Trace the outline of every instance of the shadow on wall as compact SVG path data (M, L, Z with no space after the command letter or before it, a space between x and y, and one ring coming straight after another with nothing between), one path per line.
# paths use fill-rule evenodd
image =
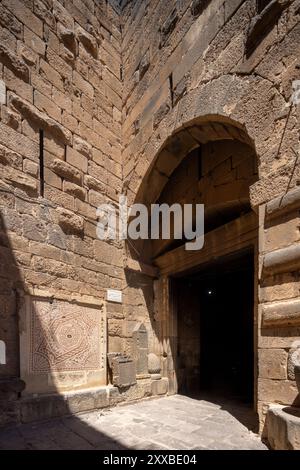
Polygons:
M88 449L113 450L126 448L121 443L103 431L104 426L101 420L103 414L100 410L95 415L92 422L89 416L70 416L76 406L76 400L87 400L85 408L88 412L91 396L95 400L90 402L90 409L96 408L95 401L101 403L103 395L83 393L67 397L53 387L53 395L42 394L38 397L24 396L25 383L20 379L20 355L19 340L24 310L24 296L30 299L19 266L23 266L25 272L30 260L31 254L22 247L21 252L21 238L18 233L17 216L9 206L10 194L6 193L6 199L7 207L0 208L0 449ZM28 424L21 428L17 425L21 423L28 423L42 417L46 419L51 416L66 416L63 418L45 423L38 433L33 433L36 425ZM35 322L35 330L38 334L37 341L42 345L44 340L43 327L39 321L39 316L33 311ZM50 372L48 378L54 385L56 381L50 379L54 374L51 368L52 358L44 356L43 360L48 361ZM23 427L27 436L31 436L30 442L21 437ZM8 232L7 227L11 227L15 223L14 232ZM116 432L118 427L116 422Z

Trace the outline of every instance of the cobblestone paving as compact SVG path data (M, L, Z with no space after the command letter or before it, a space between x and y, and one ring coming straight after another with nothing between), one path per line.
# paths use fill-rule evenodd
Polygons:
M213 450L231 449L236 450L266 450L267 448L255 434L248 429L251 425L253 416L249 409L231 404L220 405L203 400L197 400L177 395L175 396L146 401L120 407L110 410L93 412L39 423L22 425L17 427L8 427L0 429L0 449L91 449L106 450L129 449L175 449L184 450L188 449Z

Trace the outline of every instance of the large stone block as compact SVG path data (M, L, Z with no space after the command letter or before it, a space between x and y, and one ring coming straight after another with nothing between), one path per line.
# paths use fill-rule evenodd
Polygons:
M134 354L134 358L136 363L136 367L137 375L143 375L148 374L148 333L146 328L144 324L140 323L133 329Z
M266 422L267 430L266 436L272 449L277 450L300 450L300 409L293 407L283 407L279 405L271 405L268 410Z
M16 76L27 82L29 81L29 69L25 62L17 56L10 50L5 47L4 45L0 45L0 61L10 69L11 69Z
M43 34L43 22L26 6L26 2L24 2L17 0L5 0L2 4L7 8L25 25L31 30L35 31L41 38Z
M287 380L275 380L259 378L258 381L258 400L267 403L277 402L278 403L289 405L299 402L298 394L298 390L295 382Z
M56 121L50 117L47 116L47 105L41 106L41 109L44 109L46 113L44 113L38 110L32 105L23 100L15 95L10 96L10 102L14 108L18 110L21 114L29 120L34 122L38 126L46 130L53 135L59 140L66 144L71 144L72 138L71 132ZM55 114L58 120L60 120L60 116L56 110Z
M83 218L77 215L72 212L62 208L57 208L57 211L59 215L59 219L58 222L61 228L65 231L69 233L75 233L79 234L83 232L84 226L84 222Z
M79 25L76 30L76 34L78 39L83 45L88 52L95 58L97 58L97 50L98 52L97 42L95 38L90 34L82 28Z
M262 327L267 328L282 326L280 327L299 326L300 324L300 301L292 299L292 300L264 305L262 309Z
M1 5L0 10L0 23L4 28L8 28L12 33L15 36L19 39L22 39L22 30L23 32L22 24L9 10Z
M153 395L163 395L167 394L168 390L168 382L169 384L168 378L162 378L158 380L153 380L151 383L151 390Z
M31 240L39 241L41 242L46 240L47 234L47 230L45 224L41 221L40 220L29 215L24 215L23 218L23 233L25 237Z
M117 386L120 390L125 389L135 384L136 384L136 370L134 362L128 357L120 353L108 353L108 357L109 365L112 371L112 377L113 385Z
M66 161L80 170L85 173L87 172L88 165L88 161L86 157L76 150L70 147L67 147L66 156Z
M287 361L288 355L286 351L282 349L266 349L262 350L259 350L259 377L263 378L274 379L287 379Z
M32 31L26 27L24 27L24 40L25 44L31 48L34 51L41 56L44 56L46 47L45 42Z
M57 174L62 177L66 178L70 180L78 183L81 184L82 178L82 173L77 169L68 163L63 161L59 159L55 159L50 165L51 169Z

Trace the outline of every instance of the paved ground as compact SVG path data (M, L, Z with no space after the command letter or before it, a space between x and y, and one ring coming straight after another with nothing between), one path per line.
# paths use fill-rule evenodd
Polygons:
M68 417L35 424L22 425L17 427L11 427L0 430L0 449L93 449L106 450L129 449L177 449L181 450L190 449L213 449L217 450L226 449L265 450L266 448L257 435L248 430L252 424L253 416L249 409L230 404L221 405L202 400L196 400L178 395L170 397L147 401L103 411L93 412L74 417Z

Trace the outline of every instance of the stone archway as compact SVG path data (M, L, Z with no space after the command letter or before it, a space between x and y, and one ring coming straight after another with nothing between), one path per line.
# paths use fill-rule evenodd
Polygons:
M213 227L206 236L206 245L200 253L187 253L182 245L172 250L169 246L160 256L153 257L154 252L149 241L144 241L142 245L136 245L135 256L138 262L152 264L158 269L158 280L154 281L155 305L154 340L151 347L161 360L162 372L169 382L169 393L176 393L178 389L177 381L178 377L178 307L174 293L173 277L181 275L211 263L212 259L218 259L238 251L250 248L256 260L258 259L257 234L257 216L251 209L249 190L250 186L254 181L252 174L250 178L245 177L245 183L242 191L240 186L236 186L237 190L229 197L236 202L237 211L229 218L227 222ZM205 149L212 145L216 146L216 152L223 151L224 155L229 151L224 148L231 148L231 152L236 152L239 147L253 160L253 167L257 168L256 154L253 140L247 134L245 127L223 116L212 115L193 119L180 128L170 136L162 146L146 172L137 194L135 201L144 204L149 207L153 202L163 202L164 192L187 159L199 148ZM246 199L246 214L239 216L239 204ZM257 319L257 304L255 304L252 322L253 326ZM213 178L214 168L213 160L209 176ZM255 263L255 277L257 286L257 263ZM251 303L257 295L253 292ZM216 158L220 164L220 158L216 154ZM137 252L142 254L137 257ZM148 265L148 275L150 270Z
M151 204L157 202L163 190L168 184L174 173L188 155L196 149L209 143L216 142L236 142L248 147L252 151L255 156L255 166L258 167L255 147L253 139L249 136L244 126L226 117L218 115L208 115L195 118L185 124L174 132L167 138L145 173L134 200L135 203L142 203L150 210ZM151 264L152 255L149 251L149 243L142 240L131 241L128 247L130 256L146 264ZM249 187L246 185L242 190L249 198ZM235 196L237 200L240 196L241 189L237 188Z
M135 200L148 205L157 199L172 173L189 153L200 145L212 142L227 140L233 141L234 140L244 143L254 148L254 144L251 138L247 134L246 130L229 119L226 119L219 116L205 116L191 121L175 132L168 138L144 176Z
M124 184L128 191L130 202L140 202L145 184L145 179L155 165L160 153L170 138L187 127L199 124L214 122L230 126L245 134L255 147L259 160L259 170L260 178L256 185L251 188L251 203L253 207L257 207L276 196L282 194L291 182L291 187L296 185L296 177L290 182L293 170L295 157L291 149L293 144L297 145L298 139L298 133L296 127L289 132L288 136L283 136L287 120L288 106L286 99L270 81L261 77L246 74L242 76L232 75L224 75L188 92L175 107L170 110L151 134L149 140L145 140L141 132L136 140L134 147L128 146L123 155L136 159L133 169L126 177ZM286 157L290 156L290 163L286 164L287 158L279 159L278 150ZM275 168L271 163L275 160L277 163ZM295 117L291 116L291 125Z
M243 136L258 156L258 166L259 180L249 187L251 208L259 215L260 224L259 236L255 225L255 294L254 316L255 330L255 348L261 362L266 357L273 362L273 351L268 348L277 346L275 360L286 353L282 351L281 338L268 339L269 335L276 335L273 323L267 326L267 316L277 309L282 310L282 324L289 325L290 301L278 304L272 290L280 282L275 273L264 269L269 259L277 257L281 272L287 273L291 267L284 259L289 256L280 235L280 227L269 213L273 207L279 222L288 223L284 218L289 214L293 215L299 200L299 190L294 189L299 178L299 166L295 165L295 150L298 144L298 132L295 123L295 110L291 108L290 118L288 122L289 104L285 97L272 82L259 76L245 76L226 75L213 80L203 86L189 91L174 108L167 113L145 142L141 132L134 143L136 164L126 177L125 186L128 190L129 202L151 202L151 197L155 197L168 181L168 173L172 171L168 166L172 160L175 167L180 164L181 159L159 160L167 145L171 145L172 139L179 139L183 157L186 155L185 147L179 138L190 127L222 126L232 126L234 131ZM156 267L145 264L145 259L135 251L127 256L127 269L155 278L154 291L155 338L150 346L161 358L163 375L169 379L169 393L177 391L174 354L176 347L177 329L168 268ZM263 427L265 406L279 397L273 386L273 372L261 371L255 385L255 399ZM284 372L278 383L282 388L282 403L291 403L297 394L293 382L283 380ZM151 186L151 173L156 174L159 183L154 192ZM187 151L198 145L192 134L188 133L192 142ZM278 299L291 297L290 293L278 294ZM269 242L268 235L272 236L275 232L274 244ZM178 251L169 256L179 260ZM143 255L147 251L140 246L138 251ZM124 155L131 155L130 145ZM216 242L212 238L210 247L214 247ZM283 278L288 281L288 274L283 274ZM297 218L292 218L292 224L296 223ZM168 267L171 262L164 258ZM292 340L286 340L286 344L290 345ZM238 233L240 224L235 224ZM255 366L259 362L255 356ZM290 386L293 392L289 396ZM215 240L219 239L216 232ZM161 166L167 162L167 167Z

